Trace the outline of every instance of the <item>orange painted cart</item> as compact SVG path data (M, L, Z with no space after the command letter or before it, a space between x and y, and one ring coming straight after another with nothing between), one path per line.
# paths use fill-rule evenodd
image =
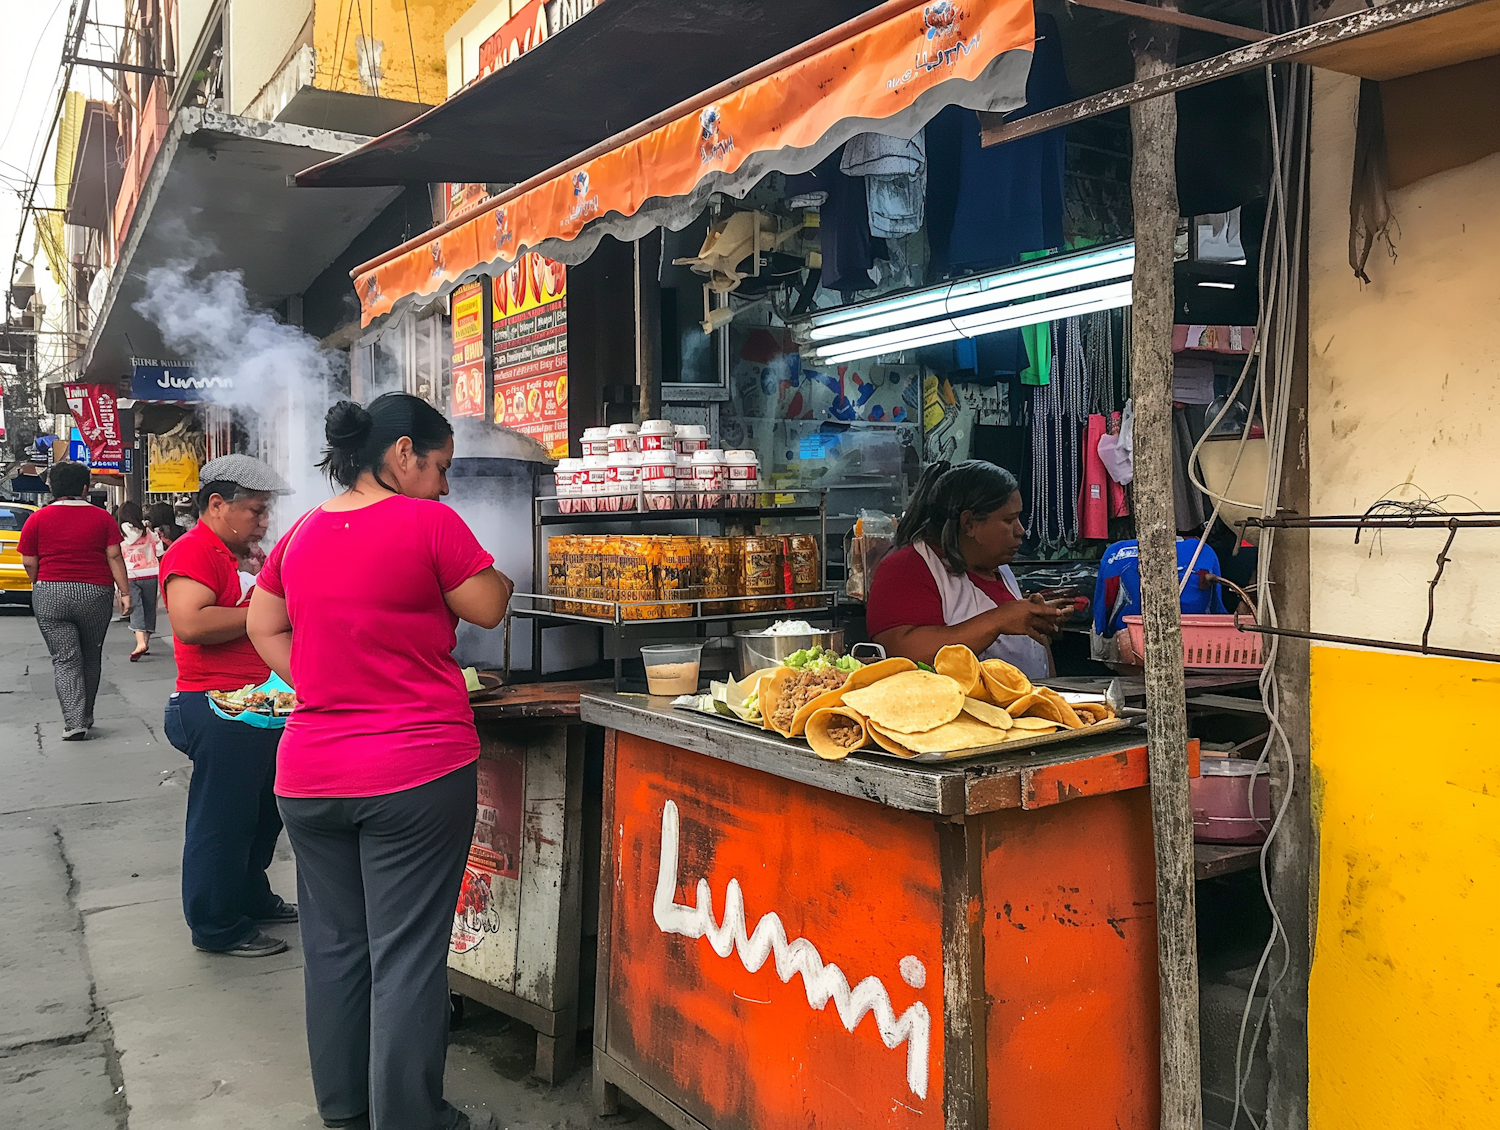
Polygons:
M905 1127L1154 1130L1158 1120L1158 1018L1153 849L1143 736L1136 729L973 762L921 763L864 755L824 763L799 744L729 722L674 710L660 697L604 693L583 696L582 718L607 729L594 1066L596 1101L609 1114L622 1090L678 1130Z

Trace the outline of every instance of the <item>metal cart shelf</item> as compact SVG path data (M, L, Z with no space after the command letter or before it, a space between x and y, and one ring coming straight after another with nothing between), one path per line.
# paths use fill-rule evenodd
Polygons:
M695 626L697 638L724 633L708 631L710 626L794 615L801 619L838 621L839 594L828 585L827 490L779 489L764 491L762 495L816 497L816 504L653 510L645 508L645 493L638 494L635 510L565 514L557 512L558 496L538 496L533 503L533 528L573 526L585 531L594 526L651 525L692 522L694 535L701 536L701 523L706 520L725 526L745 526L786 519L817 519L819 528L819 590L811 592L756 595L752 597L676 598L646 602L618 602L536 593L514 593L505 624L505 663L508 677L511 666L511 625L516 618L532 621L532 671L542 677L542 630L584 625L600 629L602 649L604 632L614 635L614 680L616 689L623 689L623 643L627 633L638 637L645 631ZM818 601L816 607L766 608L751 612L705 611L705 605L748 601ZM626 611L692 605L693 613L688 616L637 618ZM534 577L547 576L547 538L536 538ZM559 611L558 604L597 606L599 616Z

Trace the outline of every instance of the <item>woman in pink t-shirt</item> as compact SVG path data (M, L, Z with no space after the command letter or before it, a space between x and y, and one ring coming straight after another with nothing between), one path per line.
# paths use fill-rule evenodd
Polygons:
M462 674L451 654L459 619L493 629L503 618L512 587L457 514L441 502L453 453L452 428L439 412L417 397L394 392L377 398L367 409L342 401L327 414L325 470L347 490L303 517L275 545L258 576L247 623L249 638L272 669L296 688L298 703L279 745L275 793L298 863L299 907L305 965L306 1022L318 1110L328 1126L375 1124L413 1130L465 1130L471 1121L442 1098L448 1015L445 957L475 818L478 740Z

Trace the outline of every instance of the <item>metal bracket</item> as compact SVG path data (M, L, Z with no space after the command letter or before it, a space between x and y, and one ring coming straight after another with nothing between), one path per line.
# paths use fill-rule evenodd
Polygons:
M1247 519L1237 524L1242 536L1246 528L1279 529L1354 529L1356 545L1365 530L1447 529L1448 535L1436 559L1436 568L1427 590L1427 615L1420 644L1268 627L1242 623L1238 609L1235 613L1235 627L1239 631L1421 654L1500 663L1500 653L1431 647L1428 641L1435 617L1435 593L1451 558L1449 554L1459 528L1500 528L1500 512L1475 511L1450 515L1438 513L1404 515L1378 514L1308 516L1293 515ZM1211 575L1212 579L1233 588L1252 608L1255 604L1244 591L1231 582Z

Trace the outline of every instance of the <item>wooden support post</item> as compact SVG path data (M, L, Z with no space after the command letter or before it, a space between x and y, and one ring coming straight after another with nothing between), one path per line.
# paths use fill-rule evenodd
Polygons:
M1133 289L1132 395L1135 409L1134 491L1145 639L1148 758L1156 860L1160 1012L1161 1130L1202 1130L1193 839L1173 492L1172 333L1174 318L1174 245L1178 215L1175 163L1177 121L1174 97L1168 96L1131 105L1133 148L1132 187L1136 256ZM1133 37L1136 81L1146 80L1172 69L1178 32L1172 25L1138 26Z
M634 287L635 293L636 347L636 377L639 394L640 420L659 418L661 414L661 289L658 276L662 242L661 230L657 229L635 242Z

